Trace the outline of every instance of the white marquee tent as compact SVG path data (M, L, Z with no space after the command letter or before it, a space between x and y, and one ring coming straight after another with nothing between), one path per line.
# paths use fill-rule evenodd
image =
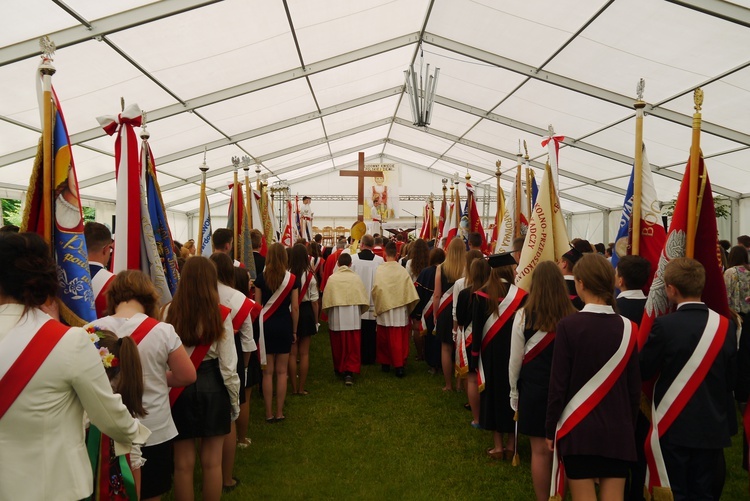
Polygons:
M613 241L634 152L634 99L637 80L645 78L647 103L644 135L660 200L675 198L688 155L693 109L692 90L700 85L705 93L702 145L715 194L726 199L732 216L720 224L722 237L732 239L750 229L750 2L710 0L529 0L522 2L505 0L137 0L18 0L6 1L0 31L0 198L24 198L40 132L34 75L39 61L38 37L48 34L57 47L53 81L67 119L84 204L97 207L97 219L107 220L115 197L113 140L98 127L95 117L120 111L120 97L145 109L160 181L176 239L195 237L203 149L207 148L209 198L214 216L226 213L233 156L250 156L272 183L286 181L294 193L313 195L317 219L351 224L356 214L356 180L339 177L337 170L354 167L360 150L369 162L394 163L400 166L402 209L419 214L424 196L441 191L441 178L469 172L474 183L494 190L495 161L502 159L504 169L515 165L519 140L526 140L539 179L547 151L539 145L550 123L566 139L560 153L560 191L571 234L597 241ZM404 89L404 70L420 58L441 69L431 124L426 130L414 127Z

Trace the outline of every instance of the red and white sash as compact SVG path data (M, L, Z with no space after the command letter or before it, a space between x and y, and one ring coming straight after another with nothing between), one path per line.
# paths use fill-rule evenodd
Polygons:
M555 331L547 332L539 330L525 343L524 350L524 355L522 365L524 365L528 363L545 350L555 339Z
M450 305L452 306L453 300L453 296L454 284L446 291L442 295L438 304L437 315L439 317L443 310ZM434 320L437 321L437 318Z
M523 290L511 284L505 298L501 300L496 311L487 319L483 328L480 355L479 353L477 384L480 392L484 390L485 384L485 378L482 358L482 354L495 336L517 310L527 293ZM476 294L487 297L486 293L478 292Z
M470 323L463 329L459 327L457 331L455 365L457 374L462 376L468 373L468 363L467 346L471 346L472 332L472 324Z
M323 262L323 259L319 257L317 258L310 256L310 261L314 273L318 273L320 267Z
M428 328L427 323L428 318L432 317L433 313L433 296L430 297L422 312L421 325L422 331L426 332Z
M107 270L108 269L102 268L91 280L92 289L95 299L95 307L97 318L103 317L106 310L106 296L105 292L116 276Z
M305 296L306 295L312 281L313 274L312 270L307 272L301 278L301 284L299 293L298 298L298 304L302 303Z
M1 419L36 373L51 352L60 340L70 328L50 318L39 310L31 309L19 323L9 331L0 345L0 351L3 355L0 362L0 419ZM22 328L18 328L20 324L24 324Z
M193 365L197 371L200 365L210 349L211 345L200 344L192 347L185 347L188 354ZM170 406L173 406L176 401L183 391L185 387L174 387L170 389L169 396ZM219 305L221 314L222 322L226 321L227 316L230 314L231 310L223 305Z
M232 313L232 322L235 333L239 331L242 325L248 317L249 317L253 323L260 313L261 309L259 305L238 291L237 293L232 295L228 305L231 309Z
M146 317L139 325L130 335L131 338L138 346L146 336L159 322L157 320L150 317Z
M550 497L556 499L562 499L564 495L564 466L559 460L557 449L558 442L580 423L603 399L618 380L629 362L636 343L636 339L634 323L625 317L621 317L623 324L623 331L621 343L616 351L591 379L584 384L571 399L564 408L557 424L554 445L552 479Z
M262 321L267 321L271 317L281 304L291 292L294 286L295 276L287 271L280 285L273 293L262 309Z
M647 468L646 485L649 492L660 488L669 489L670 485L661 449L659 440L670 427L702 383L722 348L726 337L729 323L728 319L709 309L707 322L699 342L691 356L667 390L658 405L652 404L652 421L645 445L645 454L647 462Z

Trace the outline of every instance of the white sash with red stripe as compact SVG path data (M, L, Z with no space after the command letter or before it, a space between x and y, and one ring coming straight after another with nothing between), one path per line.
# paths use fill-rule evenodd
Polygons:
M472 334L472 324L470 323L463 329L459 328L457 332L455 365L457 374L460 375L465 375L468 371L468 363L467 346L470 346Z
M265 367L267 361L264 334L264 322L268 320L291 292L294 286L295 276L287 271L280 286L273 293L271 297L263 307L260 314L259 327L260 331L259 336L258 349L260 358L261 366Z
M239 331L242 325L251 314L253 310L254 302L249 299L243 294L238 292L237 294L233 294L228 305L231 309L232 313L232 323L235 333Z
M624 326L621 342L618 348L610 358L588 382L581 388L577 392L566 405L557 423L554 444L552 479L550 494L551 498L560 499L564 498L564 467L559 461L557 450L557 443L585 418L599 403L617 381L627 365L635 346L636 336L633 331L633 323L625 317L621 317Z
M555 339L555 331L547 332L539 330L526 342L524 349L524 355L522 364L527 364L547 348Z
M202 362L210 349L212 345L203 345L199 344L191 347L185 346L186 352L187 352L194 367L197 371ZM170 406L173 406L185 388L184 386L182 387L171 387L169 394ZM228 308L222 305L219 305L222 322L223 323L231 312L230 308Z
M427 323L427 319L433 315L433 296L430 297L422 312L421 325L422 331L426 332L428 328Z
M302 303L306 294L307 294L309 288L312 281L313 274L312 270L307 272L301 278L301 284L299 293L298 298L298 304Z
M691 356L667 390L658 405L652 404L652 421L645 445L645 452L647 463L646 485L651 493L654 488L670 489L670 485L660 445L660 439L669 428L702 383L724 344L728 327L728 319L709 309L707 322L699 342Z
M452 305L453 301L453 296L454 284L448 290L443 293L438 304L438 308L437 313L438 317L443 310L449 305L453 306ZM434 320L437 321L437 318Z
M483 328L480 355L479 353L477 383L480 392L484 390L485 384L485 379L482 355L486 348L494 337L516 311L526 294L526 292L511 284L505 298L501 300L496 311L487 319Z
M97 317L101 317L106 309L106 301L105 292L109 285L114 279L115 275L110 272L106 269L102 269L91 279L92 291L94 295Z

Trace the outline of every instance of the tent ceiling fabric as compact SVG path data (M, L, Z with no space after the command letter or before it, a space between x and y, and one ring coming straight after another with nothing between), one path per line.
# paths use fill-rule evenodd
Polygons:
M300 182L354 165L359 150L371 161L394 161L436 177L471 171L473 182L494 186L495 161L501 158L504 170L514 165L520 139L527 141L538 178L547 154L540 142L550 124L567 139L559 154L562 207L571 213L620 206L631 167L634 145L634 89L640 77L646 79L644 136L659 195L664 201L675 197L688 155L693 108L691 90L700 85L705 90L703 148L715 193L734 198L750 197L750 113L744 112L750 99L750 9L743 2L616 0L503 1L477 0L296 0L127 0L116 2L93 0L13 0L0 30L0 187L25 191L40 131L34 75L39 61L38 37L48 34L57 45L53 83L61 99L71 137L82 195L97 200L115 198L113 140L97 127L96 116L117 112L121 96L145 109L165 202L170 209L193 214L198 208L199 165L207 148L209 201L226 203L232 172L230 157L249 155L272 181ZM432 122L426 130L414 127L403 87L403 70L420 59L441 70Z

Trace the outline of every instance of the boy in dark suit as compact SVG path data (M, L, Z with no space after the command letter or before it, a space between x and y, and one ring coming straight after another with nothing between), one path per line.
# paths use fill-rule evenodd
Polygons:
M678 308L674 313L662 316L655 320L647 341L640 354L641 371L644 381L659 375L654 387L654 419L658 420L661 439L647 441L647 455L650 443L654 445L654 457L660 452L663 457L668 483L661 477L661 486L670 485L675 501L685 499L712 499L712 487L717 465L723 453L723 448L730 446L730 414L735 412L727 395L733 390L737 371L736 361L737 341L734 323L709 309L700 299L705 282L705 270L698 261L686 257L671 260L663 272L667 298ZM670 425L664 417L674 412L676 416ZM650 473L662 477L657 468Z
M646 302L646 297L643 293L642 289L647 283L650 273L650 262L641 256L627 255L620 258L615 271L615 285L621 291L616 300L619 313L639 325L641 321Z

